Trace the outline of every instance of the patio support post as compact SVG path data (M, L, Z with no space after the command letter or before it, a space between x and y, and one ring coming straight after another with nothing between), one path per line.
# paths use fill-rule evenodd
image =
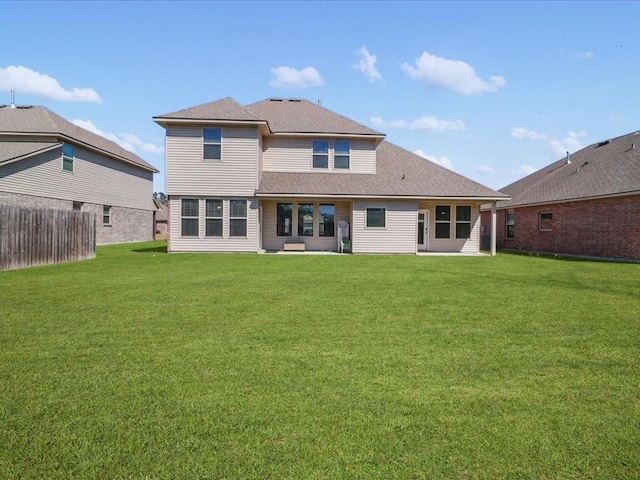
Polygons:
M491 208L491 227L490 246L491 256L496 256L496 247L497 225L497 210L496 208L497 202L493 200Z

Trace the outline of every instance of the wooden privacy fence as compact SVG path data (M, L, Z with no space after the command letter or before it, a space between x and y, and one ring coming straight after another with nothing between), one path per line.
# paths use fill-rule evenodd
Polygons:
M96 246L95 231L95 215L89 212L28 208L0 205L0 271L18 269L38 265L50 264L94 258Z

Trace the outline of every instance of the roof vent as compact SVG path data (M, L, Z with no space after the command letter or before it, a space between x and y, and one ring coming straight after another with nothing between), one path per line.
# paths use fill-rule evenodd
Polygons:
M569 165L571 164L570 155L569 151L567 151L566 154L566 158L565 165Z
M11 92L11 103L9 108L16 108L15 101L15 91L13 89L9 92Z
M302 101L299 99L288 99L289 102L298 102L298 103Z
M606 141L599 142L597 145L597 147L601 147L606 145L610 143L612 141L610 140L604 140Z
M270 98L270 101L273 102L281 102L284 100L281 98Z

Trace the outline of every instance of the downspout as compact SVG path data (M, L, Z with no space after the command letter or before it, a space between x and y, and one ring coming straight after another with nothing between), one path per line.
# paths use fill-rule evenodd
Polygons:
M491 208L491 229L490 242L491 246L490 250L491 252L491 256L496 256L496 247L497 225L497 202L493 200Z

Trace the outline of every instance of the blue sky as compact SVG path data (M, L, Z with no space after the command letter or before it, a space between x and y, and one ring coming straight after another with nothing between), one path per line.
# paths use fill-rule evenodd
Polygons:
M154 180L154 191L164 191L164 131L151 117L227 97L246 105L270 97L305 98L387 134L388 140L496 190L587 145L640 129L640 35L637 30L640 2L309 2L152 2L25 2L0 2L0 104L10 104L12 88L18 105L43 105L67 119L113 139L161 170Z

